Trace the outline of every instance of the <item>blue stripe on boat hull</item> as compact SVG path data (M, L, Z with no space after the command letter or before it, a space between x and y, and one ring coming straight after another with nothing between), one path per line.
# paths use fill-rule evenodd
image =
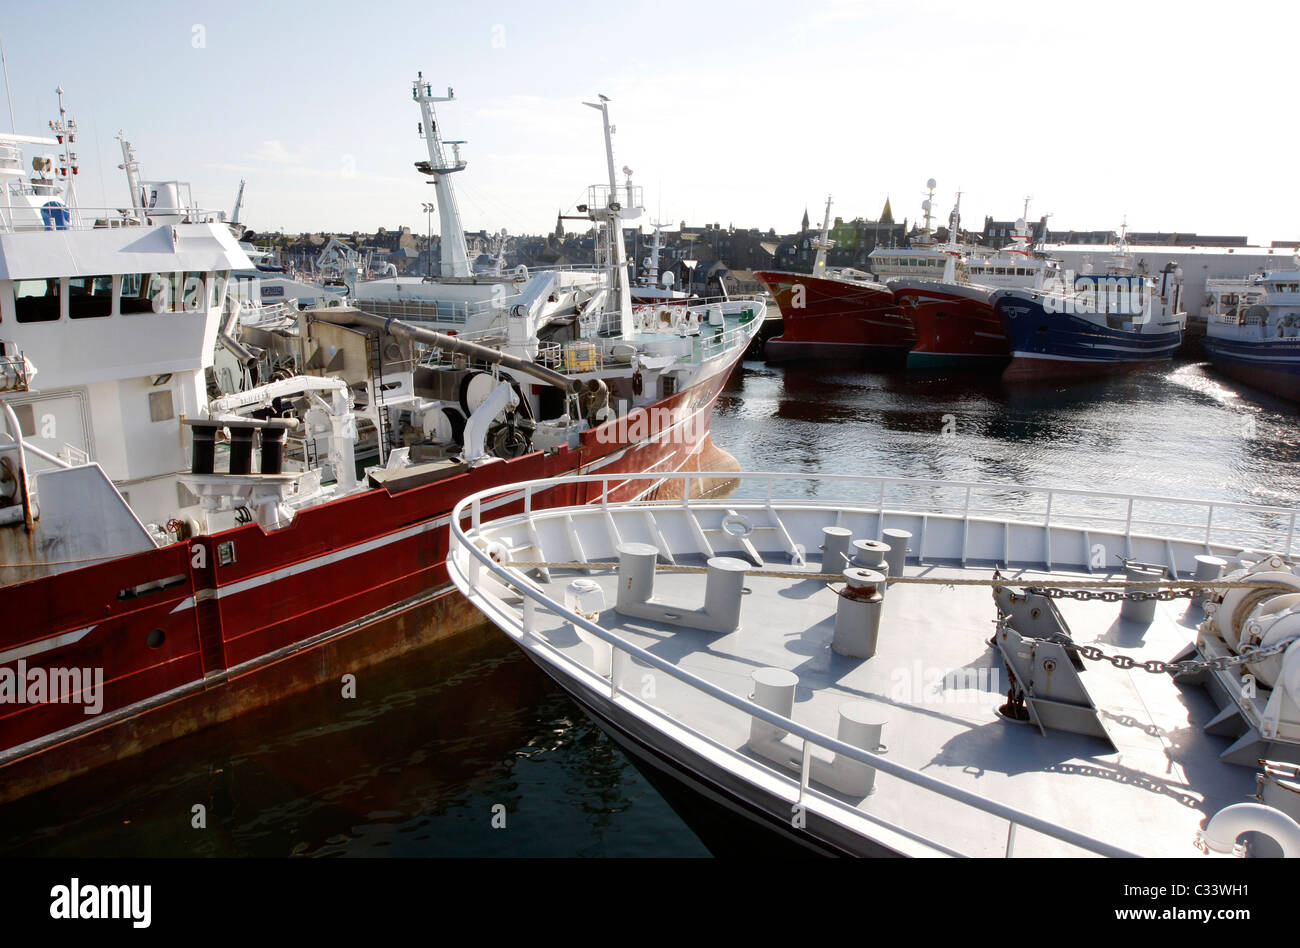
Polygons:
M1257 341L1234 340L1207 335L1202 341L1202 347L1216 370L1253 387L1295 401L1300 401L1300 339Z

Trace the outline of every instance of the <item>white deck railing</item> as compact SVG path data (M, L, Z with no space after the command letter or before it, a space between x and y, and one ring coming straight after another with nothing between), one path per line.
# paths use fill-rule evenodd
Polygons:
M63 206L63 195L39 196L50 202L59 202L60 206L47 208L40 205L7 202L0 204L0 232L77 231L110 228L154 226L163 223L170 223L179 218L178 224L225 223L225 212L195 208L148 208L134 211L120 207Z

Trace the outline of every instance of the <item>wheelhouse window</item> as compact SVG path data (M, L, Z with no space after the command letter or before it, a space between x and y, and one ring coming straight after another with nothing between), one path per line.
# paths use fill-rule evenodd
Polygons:
M73 319L105 317L112 315L112 302L113 280L112 276L97 276L73 277L68 279L68 296L69 316Z
M120 312L124 314L145 313L154 312L153 303L149 292L153 278L152 274L126 274L121 277Z
M185 272L172 273L152 273L123 275L120 309L123 314L136 313L152 313L179 312L184 310Z
M18 323L28 323L56 321L60 318L61 312L60 302L61 282L59 278L16 281L14 285L15 303L15 317Z

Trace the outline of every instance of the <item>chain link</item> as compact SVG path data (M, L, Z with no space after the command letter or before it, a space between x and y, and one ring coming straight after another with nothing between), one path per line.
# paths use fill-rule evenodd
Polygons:
M1138 668L1149 673L1178 675L1208 670L1224 670L1254 662L1279 654L1288 648L1293 639L1284 640L1267 647L1257 646L1245 647L1238 655L1226 655L1202 661L1189 660L1172 662L1153 660L1140 662L1127 655L1108 655L1096 646L1078 644L1059 636L1053 636L1049 640L1089 660L1106 661L1120 669ZM1100 601L1113 603L1123 601L1170 601L1182 598L1193 598L1200 590L1194 588L1151 590L1131 589L1125 592L1112 590L1098 591L1052 587L1026 587L1026 593L1040 595L1050 599L1071 599L1083 601Z
M1193 588L1152 590L1132 589L1125 592L1114 590L1095 591L1083 589L1070 589L1055 587L1026 587L1026 593L1041 595L1050 599L1073 599L1083 601L1102 601L1111 603L1125 601L1171 601L1182 598L1190 599L1203 590Z
M1266 647L1256 646L1244 648L1238 655L1226 655L1202 661L1189 660L1170 662L1151 660L1140 662L1127 655L1107 655L1100 648L1090 645L1080 645L1059 636L1054 636L1046 640L1053 642L1070 651L1076 652L1083 658L1096 661L1106 661L1120 669L1137 669L1154 674L1171 674L1176 675L1207 670L1222 670L1257 661L1279 654L1287 649L1294 640L1288 639Z

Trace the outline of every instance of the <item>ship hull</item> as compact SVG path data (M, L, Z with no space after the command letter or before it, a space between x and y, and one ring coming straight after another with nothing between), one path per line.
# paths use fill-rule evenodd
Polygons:
M1183 332L1177 322L1146 327L1140 332L1109 327L1070 313L1048 313L1040 299L1025 295L1007 295L1001 292L994 296L993 307L1001 322L1011 351L1011 360L1002 374L1003 381L1033 381L1083 377L1129 371L1146 365L1170 360L1182 342Z
M1007 339L1000 320L989 303L990 290L980 286L958 285L927 281L901 280L890 284L901 309L907 314L915 328L917 340L906 361L908 369L934 369L945 368L995 370L1004 367L1010 358Z
M1237 340L1208 335L1202 339L1202 347L1216 370L1253 388L1293 401L1300 401L1300 340L1274 341L1269 342Z
M13 799L328 681L346 685L343 676L483 622L449 583L445 565L450 510L465 494L499 484L572 473L609 474L608 498L626 500L645 487L619 480L619 474L704 470L717 463L707 431L713 404L735 361L651 407L670 422L653 432L618 419L584 433L577 447L489 462L468 471L399 492L372 489L298 512L290 525L268 533L255 523L143 553L0 588L0 615L30 618L0 630L0 802ZM50 680L70 669L103 670L96 710L89 715L90 689L58 702L5 693L5 685L25 675ZM534 505L583 503L600 497L601 484L538 493ZM162 581L166 587L136 594L137 588ZM507 499L503 511L523 502Z
M898 306L888 288L881 284L858 283L820 278L805 274L762 271L755 274L776 300L782 316L783 330L781 335L767 341L764 351L768 361L803 359L863 358L901 361L915 342L915 333L910 321Z
M674 809L717 856L811 857L816 856L896 857L903 855L862 835L856 835L816 813L792 806L789 800L733 773L710 758L665 738L663 734L603 695L576 684L568 675L556 671L545 658L538 656L522 642L518 642L530 659L579 705L596 725L622 748L638 768L666 797Z

